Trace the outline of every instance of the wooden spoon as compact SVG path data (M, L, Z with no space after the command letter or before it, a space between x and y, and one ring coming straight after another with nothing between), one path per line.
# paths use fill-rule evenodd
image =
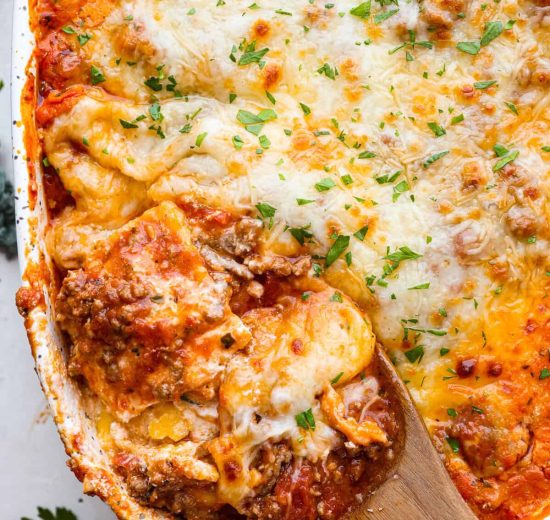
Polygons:
M461 497L449 476L438 454L432 444L427 430L414 405L407 389L397 374L395 368L381 347L376 347L376 356L377 370L382 379L391 385L391 392L395 392L395 400L400 406L400 427L402 434L395 444L396 455L392 467L388 468L384 481L370 496L360 509L350 515L349 520L476 520L475 516Z

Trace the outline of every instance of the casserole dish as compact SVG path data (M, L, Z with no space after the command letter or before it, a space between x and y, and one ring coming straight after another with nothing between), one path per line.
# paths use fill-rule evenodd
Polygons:
M548 197L546 88L549 76L542 53L544 8L536 3L481 5L464 2L342 2L342 6L309 1L283 9L267 0L263 6L139 0L124 3L63 1L31 4L37 47L28 38L26 5L16 5L14 103L18 230L24 285L18 296L42 384L70 458L69 464L88 492L98 494L121 518L225 518L238 512L249 517L302 516L293 506L305 495L310 517L338 518L364 497L356 490L372 461L385 456L394 436L391 401L369 369L375 331L407 381L455 483L479 515L485 518L542 518L548 508L548 359L543 350L547 341ZM334 47L324 46L331 34L339 35Z

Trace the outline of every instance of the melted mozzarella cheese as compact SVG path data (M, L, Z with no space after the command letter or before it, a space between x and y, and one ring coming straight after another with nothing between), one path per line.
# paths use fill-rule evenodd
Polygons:
M254 310L244 315L243 319L253 332L252 353L248 355L234 357L229 366L219 394L222 425L220 438L213 441L210 448L220 472L219 492L222 499L238 508L242 500L253 492L253 488L261 483L257 470L250 467L256 453L266 441L277 442L287 439L291 441L294 454L315 461L326 458L329 452L341 442L324 417L317 398L334 378L339 375L338 384L347 383L369 364L374 350L375 339L369 324L355 306L346 298L340 302L331 288L309 294L306 300L290 297L281 303L282 309L270 308ZM314 418L314 428L305 430L300 427L296 417L310 409Z

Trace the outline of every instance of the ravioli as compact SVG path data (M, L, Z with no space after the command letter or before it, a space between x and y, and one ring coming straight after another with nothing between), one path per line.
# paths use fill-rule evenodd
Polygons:
M61 328L69 333L73 342L69 364L70 371L75 375L83 375L90 387L104 402L113 413L125 421L158 401L179 399L180 395L191 390L208 394L214 391L224 367L233 352L245 346L251 337L248 329L228 308L228 287L224 282L212 280L198 252L192 244L182 211L170 203L165 203L150 210L113 233L106 241L98 244L93 255L88 257L82 269L72 271L64 280L57 301L57 318Z

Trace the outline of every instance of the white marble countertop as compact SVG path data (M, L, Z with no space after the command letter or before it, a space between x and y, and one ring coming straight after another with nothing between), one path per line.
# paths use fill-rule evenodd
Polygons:
M22 517L37 518L37 506L50 508L65 507L73 511L80 520L110 520L115 517L99 499L86 497L82 494L81 485L65 465L66 456L52 420L47 411L47 404L41 392L21 319L17 312L14 301L16 291L20 283L20 276L16 260L9 261L0 253L0 327L2 338L0 345L1 360L0 365L0 460L2 464L0 475L0 519L5 520L18 520ZM6 85L0 92L0 168L7 172L9 179L12 175L11 158L10 71L12 0L0 0L0 77Z

